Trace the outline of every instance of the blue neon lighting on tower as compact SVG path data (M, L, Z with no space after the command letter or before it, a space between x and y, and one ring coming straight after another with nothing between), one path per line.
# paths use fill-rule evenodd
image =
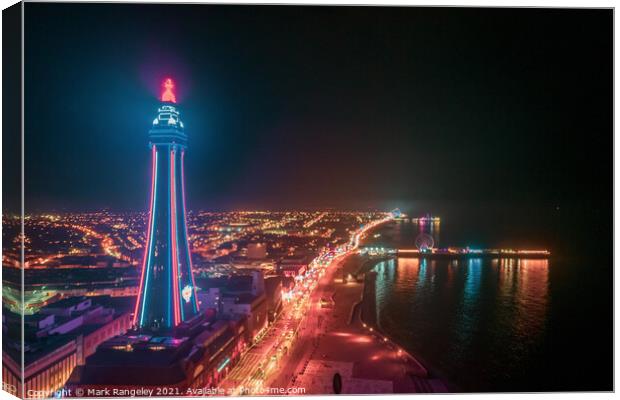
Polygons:
M187 146L187 139L175 98L161 96L164 100L158 109L158 113L149 132L149 143L152 153L152 178L146 243L141 276L139 293L134 314L134 323L138 328L148 330L159 330L171 328L186 320L193 318L198 312L198 307L192 270L186 221L184 170L184 157Z

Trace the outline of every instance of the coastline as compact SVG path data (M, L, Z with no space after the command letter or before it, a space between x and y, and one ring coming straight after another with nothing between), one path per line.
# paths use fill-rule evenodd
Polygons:
M321 279L310 303L317 305L308 309L308 315L298 337L295 351L283 361L288 365L283 369L293 374L280 374L272 380L272 386L300 387L305 389L305 394L323 395L333 393L332 382L334 374L338 372L342 378L342 394L439 393L450 393L449 388L439 379L429 378L427 370L416 360L408 355L398 346L363 323L361 317L361 308L364 285L362 281L349 276L350 266L360 266L360 258L355 254L351 254L338 261ZM331 299L332 304L321 308L319 299Z
M373 270L377 263L396 257L365 258L357 262L348 265L349 269L347 272L355 277L357 281L362 283L362 294L359 302L355 304L351 311L351 323L357 314L364 327L368 329L372 334L379 337L384 341L391 344L401 352L407 363L412 364L426 372L425 377L430 380L438 380L446 389L446 393L453 393L458 391L452 383L435 370L424 360L418 355L414 355L404 346L393 338L383 330L377 318L376 291L376 277L377 273ZM356 265L357 269L353 270Z

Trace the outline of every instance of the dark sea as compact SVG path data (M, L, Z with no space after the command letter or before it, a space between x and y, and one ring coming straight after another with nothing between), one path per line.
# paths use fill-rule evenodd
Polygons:
M463 392L608 391L613 389L613 298L611 221L607 222L604 215L578 215L559 209L552 208L528 215L507 217L501 210L488 210L462 218L443 218L439 224L416 224L409 220L391 223L376 231L381 235L368 241L376 244L402 248L413 248L416 236L423 232L432 236L436 247L459 246L477 248L502 247L548 249L552 251L551 259L481 259L439 260L401 257L378 263L373 269L378 273L376 283L377 316L382 329L421 360L434 374L447 380L455 391Z

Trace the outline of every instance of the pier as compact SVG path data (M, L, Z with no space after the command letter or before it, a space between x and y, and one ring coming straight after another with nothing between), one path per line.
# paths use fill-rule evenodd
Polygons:
M473 249L468 247L464 248L448 247L450 248L425 249L423 250L415 248L400 248L380 247L366 246L359 249L360 254L372 256L383 256L392 255L401 257L457 259L464 258L502 258L525 259L548 259L552 254L547 250L541 250L523 249L519 250L511 249Z

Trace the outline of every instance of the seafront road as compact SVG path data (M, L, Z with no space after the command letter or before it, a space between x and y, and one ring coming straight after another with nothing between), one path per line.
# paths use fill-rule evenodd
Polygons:
M329 264L318 269L306 282L309 286L302 295L286 303L281 314L257 343L249 348L219 387L234 395L318 394L331 394L334 373L339 372L342 378L342 393L357 394L448 392L447 388L440 380L429 378L426 370L416 359L361 320L360 305L365 286L359 279L342 279L359 268L356 249L363 234L359 233L354 236L354 244L352 249L332 259ZM368 232L373 226L368 226L360 232Z
M286 358L268 383L269 387L295 387L304 389L306 394L333 394L332 383L334 373L340 372L343 382L342 393L355 394L439 392L447 392L446 386L436 379L430 379L425 368L395 344L363 324L360 317L361 307L355 307L360 302L363 291L363 283L355 281L343 282L343 268L346 258L334 259L333 265L329 266L325 275L319 281L317 289L310 295L308 311L301 325L298 338L290 355ZM321 299L329 299L333 301L330 307L321 308Z

